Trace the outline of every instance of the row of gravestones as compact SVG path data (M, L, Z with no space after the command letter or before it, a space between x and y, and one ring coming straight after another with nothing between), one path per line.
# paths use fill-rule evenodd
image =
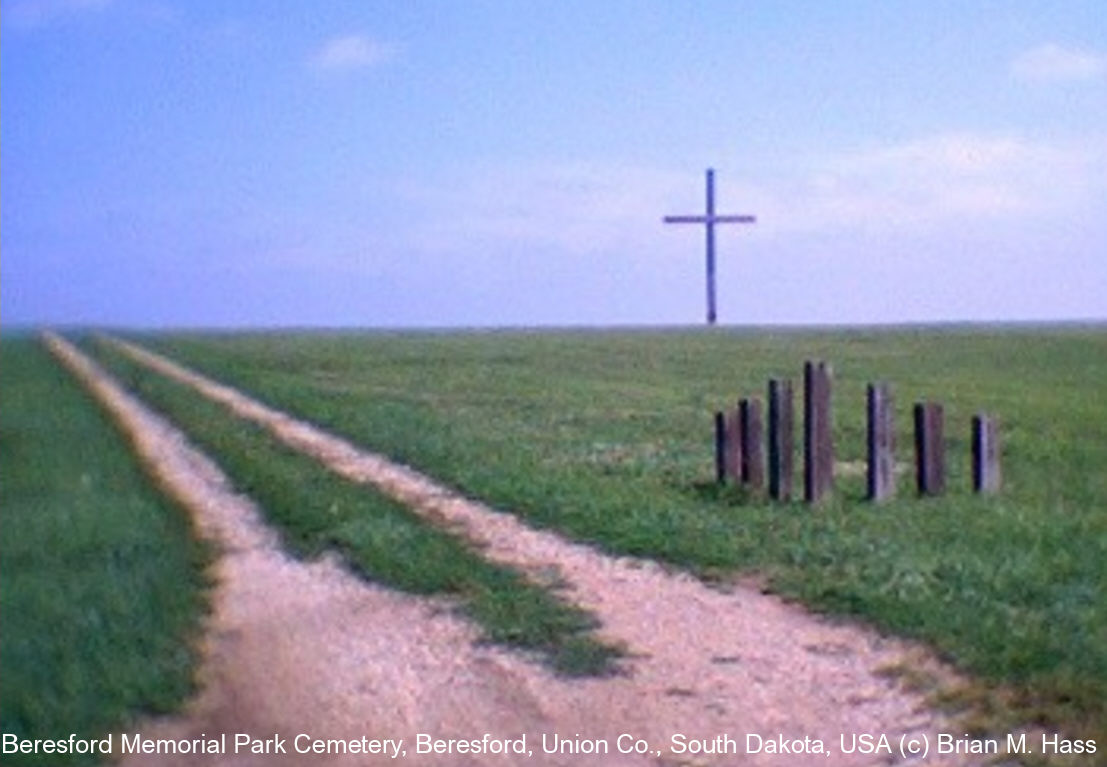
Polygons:
M753 398L740 399L736 410L715 413L715 452L717 480L722 484L729 480L759 492L767 485L770 498L789 501L793 492L794 415L792 382L787 379L771 379L768 385L768 422L766 427L760 400ZM826 496L833 487L834 464L831 413L832 370L825 362L805 362L803 399L804 413L803 454L804 501L817 502ZM886 383L869 384L867 392L867 496L876 502L895 496L894 413L890 386ZM916 486L920 495L939 495L945 490L944 410L939 403L925 402L914 404ZM975 492L996 493L1000 486L1000 457L997 420L985 414L978 414L972 421L972 473Z

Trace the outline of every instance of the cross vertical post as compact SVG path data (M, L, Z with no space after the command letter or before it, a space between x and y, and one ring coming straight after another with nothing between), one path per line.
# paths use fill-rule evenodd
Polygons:
M751 215L720 215L715 213L714 184L714 170L709 168L706 172L706 207L704 215L670 215L663 218L663 223L693 223L705 225L706 241L706 276L707 324L714 325L717 318L716 302L715 225L723 223L756 223L756 217Z
M714 170L709 168L706 172L706 207L705 226L706 234L707 318L707 324L715 324L717 315L716 308L715 251L715 216L714 193Z

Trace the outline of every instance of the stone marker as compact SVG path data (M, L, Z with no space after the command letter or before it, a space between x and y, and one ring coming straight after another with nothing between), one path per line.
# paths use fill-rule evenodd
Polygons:
M741 399L739 406L739 414L741 438L741 481L757 492L764 488L764 436L761 401L757 399Z
M727 444L726 423L725 425L726 418L723 412L719 411L714 414L714 438L716 479L718 483L723 484L726 479L727 464L726 457Z
M890 386L885 381L867 386L867 493L870 500L878 502L892 498L895 494L894 451L894 410Z
M937 402L916 403L914 410L917 486L919 495L940 495L945 489L944 417L942 405Z
M805 500L810 503L820 502L832 488L834 460L831 409L831 368L824 361L815 362L807 361L804 368L804 464Z
M742 438L739 412L736 408L727 412L725 416L726 440L725 463L725 470L726 478L737 484L741 480L742 472Z
M997 419L981 412L972 418L972 446L973 490L978 493L999 493L1001 483L1000 462L1000 451Z
M794 419L792 383L790 379L771 379L768 385L768 475L770 497L776 500L786 501L791 499L793 481L793 461Z

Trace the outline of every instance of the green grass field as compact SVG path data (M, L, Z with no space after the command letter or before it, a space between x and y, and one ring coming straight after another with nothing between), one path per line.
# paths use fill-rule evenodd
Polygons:
M174 711L193 691L194 646L206 605L208 547L197 541L185 514L166 500L149 484L122 439L98 408L33 338L4 338L0 345L0 465L0 731L24 738L100 737L138 715ZM41 754L4 756L4 764L48 765L96 763L92 758Z
M1008 710L991 718L992 726L1005 726L1004 716L1056 726L1107 744L1107 328L962 328L835 331L639 331L186 335L138 338L188 364L425 472L475 497L608 550L657 558L714 578L756 572L777 592L801 600L818 610L855 617L896 635L921 639L988 686L1004 688ZM774 505L713 484L711 414L743 395L763 396L768 376L791 376L798 385L807 358L827 359L835 367L834 432L841 472L834 499L814 510L800 503ZM872 380L889 380L896 396L899 460L911 463L910 404L919 399L941 400L946 408L950 490L943 498L916 499L910 473L901 478L899 500L877 507L863 501L864 387ZM980 498L969 492L969 421L979 409L1000 416L1005 489L998 498Z

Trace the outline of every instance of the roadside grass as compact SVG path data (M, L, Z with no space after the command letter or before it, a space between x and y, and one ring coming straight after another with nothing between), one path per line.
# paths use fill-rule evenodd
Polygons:
M186 515L153 487L106 416L33 338L5 336L0 343L0 493L0 731L24 738L101 738L142 714L173 712L194 691L195 643L207 604L209 548L195 537ZM94 764L99 761L86 755L18 754L4 756L6 765Z
M279 333L149 336L136 339L191 366L531 521L617 552L653 557L715 579L756 571L772 590L829 613L858 617L884 631L924 641L955 665L1005 693L985 725L1000 730L1015 722L1054 727L1107 745L1107 386L1107 327L1078 328L919 328L825 331L510 331L457 333ZM834 438L841 471L834 497L814 510L800 503L773 504L712 483L711 414L743 395L763 396L768 376L790 376L801 386L803 360L824 358L834 365ZM945 404L950 490L941 498L917 499L910 470L900 477L898 499L880 507L864 502L864 386L877 379L893 384L900 461L911 466L911 402L931 398ZM969 490L969 419L978 410L991 411L1002 421L1004 489L998 497L976 497Z
M372 488L341 478L313 459L284 446L260 427L227 415L227 411L183 385L148 371L104 344L84 345L131 390L171 419L221 465L237 489L253 498L280 532L285 546L298 557L312 559L330 550L339 553L346 564L367 579L417 595L449 595L458 599L461 611L475 621L489 641L537 653L556 671L567 676L594 676L613 672L618 649L595 638L596 621L590 614L565 602L555 592L531 581L514 569L488 562L456 536L438 528Z

